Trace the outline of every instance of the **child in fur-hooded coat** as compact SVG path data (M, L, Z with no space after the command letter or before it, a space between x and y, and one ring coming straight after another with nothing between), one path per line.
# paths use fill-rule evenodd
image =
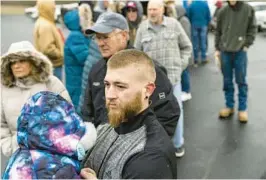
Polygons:
M32 96L24 106L18 119L18 139L19 149L11 156L3 176L3 179L79 179L80 167L80 161L85 157L85 152L95 144L96 138L96 129L92 123L84 123L76 113L73 105L57 94L47 91L43 91Z
M11 44L8 52L1 57L1 133L1 139L0 143L3 154L8 157L18 148L17 139L17 119L24 104L30 97L38 92L43 91L49 91L54 92L59 94L66 99L71 102L69 95L65 87L59 79L52 75L53 70L51 61L47 57L41 53L37 51L31 43L27 41L22 41ZM29 63L30 70L27 74L24 65ZM14 74L13 71L14 71L19 74Z

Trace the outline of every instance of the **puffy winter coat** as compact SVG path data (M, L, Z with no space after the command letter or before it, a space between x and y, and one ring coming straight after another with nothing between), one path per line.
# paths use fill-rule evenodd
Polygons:
M55 4L54 0L38 0L37 2L37 6L39 14L39 18L37 20L35 24L34 31L34 44L36 49L41 52L48 57L51 61L54 67L61 67L63 64L63 50L64 46L62 38L56 26L54 18L54 14Z
M85 151L92 147L96 140L96 130L92 124L87 124L83 123L80 117L76 113L73 105L57 94L50 92L44 91L36 94L30 98L24 106L18 119L18 138L19 148L11 157L3 175L3 179L78 179L80 171L80 164L79 160L83 159L85 155Z
M79 11L77 10L73 10L68 12L67 12L64 17L64 22L67 28L71 31L68 37L67 37L64 49L64 58L66 78L66 87L68 91L74 105L76 109L78 105L81 92L82 75L84 66L86 59L89 54L89 49L90 39L85 36L82 32L82 29L80 24L80 20Z
M17 119L20 113L22 107L29 97L41 91L51 91L59 94L69 101L71 101L67 91L61 81L52 75L52 65L49 59L41 53L35 50L33 46L30 42L24 41L23 42L13 43L10 47L7 53L1 57L1 140L0 142L2 151L4 155L9 156L18 148L17 139ZM16 79L13 74L11 70L11 63L20 60L28 60L32 65L34 69L34 73L27 77L23 78Z

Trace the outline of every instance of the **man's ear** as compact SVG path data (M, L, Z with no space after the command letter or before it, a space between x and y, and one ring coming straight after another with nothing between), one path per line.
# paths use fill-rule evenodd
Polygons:
M156 87L154 83L149 83L146 87L146 92L145 97L150 97L153 93Z
M122 36L127 40L129 40L129 32L125 31L122 31Z

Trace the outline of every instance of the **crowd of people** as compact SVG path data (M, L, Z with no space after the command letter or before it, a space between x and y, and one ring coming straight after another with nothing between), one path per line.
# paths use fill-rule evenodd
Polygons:
M37 0L39 15L34 28L34 45L27 41L13 43L6 54L1 57L1 148L4 155L11 157L4 173L4 179L14 178L65 179L75 178L96 179L147 179L177 179L177 168L176 157L182 157L185 153L183 102L191 99L189 65L196 67L209 62L208 53L208 33L209 25L212 21L207 1L184 1L183 5L177 5L173 0L149 0L146 9L140 1L130 0L121 2L111 1L80 1L78 8L62 11L62 21L70 32L66 38L54 22L55 4L54 0ZM239 89L238 120L243 123L248 122L247 105L247 97L248 91L246 77L248 48L254 43L256 29L253 8L242 1L231 0L222 8L222 3L218 0L215 15L216 28L215 37L215 58L222 70L225 99L225 107L219 113L219 117L226 118L234 113L234 95L233 72ZM65 72L65 86L62 82L63 71Z

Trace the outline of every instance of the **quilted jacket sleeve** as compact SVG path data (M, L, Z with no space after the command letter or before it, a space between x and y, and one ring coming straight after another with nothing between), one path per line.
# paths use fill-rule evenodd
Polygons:
M3 109L2 101L1 103L1 140L0 142L2 151L5 156L10 157L12 153L12 135L7 123L6 119Z

